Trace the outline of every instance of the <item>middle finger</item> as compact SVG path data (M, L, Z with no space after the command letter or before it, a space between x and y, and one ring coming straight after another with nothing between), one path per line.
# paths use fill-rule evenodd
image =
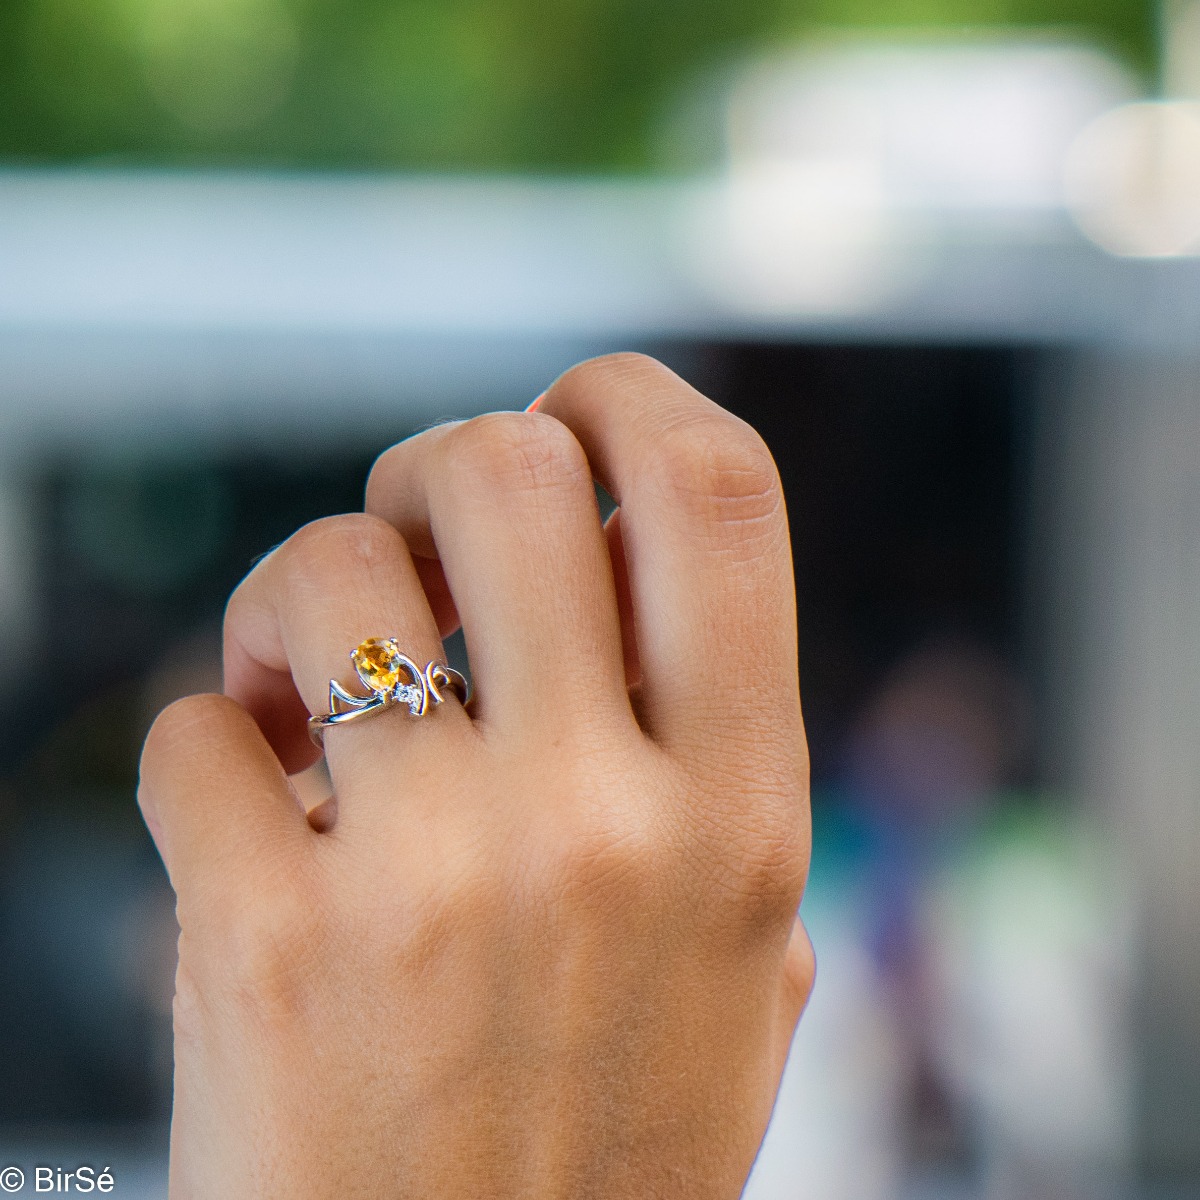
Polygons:
M546 728L583 716L633 722L626 689L616 592L589 464L575 436L559 421L537 413L495 413L454 425L439 426L392 448L375 465L367 490L367 510L393 523L416 553L439 558L462 623L477 694L476 713L485 726Z

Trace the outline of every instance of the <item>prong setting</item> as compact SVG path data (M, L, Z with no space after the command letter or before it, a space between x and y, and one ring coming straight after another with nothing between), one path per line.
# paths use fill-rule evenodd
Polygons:
M449 687L465 706L469 699L469 689L466 680L459 672L431 660L423 670L409 657L401 652L395 638L372 638L363 642L351 652L350 658L360 681L370 694L364 696L356 695L334 680L329 681L329 711L326 715L309 717L309 733L318 745L322 745L325 728L398 705L406 705L413 717L420 717L444 701L443 689Z

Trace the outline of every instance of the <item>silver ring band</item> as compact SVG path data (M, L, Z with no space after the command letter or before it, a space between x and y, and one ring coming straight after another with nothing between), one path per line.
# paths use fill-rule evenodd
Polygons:
M358 676L370 694L359 696L348 691L335 680L329 680L329 713L308 718L309 733L315 743L322 747L325 729L405 704L413 716L420 717L446 700L445 691L453 692L464 706L470 701L470 690L466 678L451 667L431 661L422 669L408 656L402 653L395 638L372 638L362 643L349 655Z

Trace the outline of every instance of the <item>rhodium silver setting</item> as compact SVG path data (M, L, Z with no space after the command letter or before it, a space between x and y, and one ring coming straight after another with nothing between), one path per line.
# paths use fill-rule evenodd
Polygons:
M329 713L308 718L308 730L314 742L322 747L326 729L399 706L406 706L412 716L420 718L445 701L447 692L451 692L465 705L470 699L468 683L462 673L431 660L422 670L413 659L401 651L395 638L373 638L362 643L349 654L356 673L369 694L355 695L332 678L329 687Z

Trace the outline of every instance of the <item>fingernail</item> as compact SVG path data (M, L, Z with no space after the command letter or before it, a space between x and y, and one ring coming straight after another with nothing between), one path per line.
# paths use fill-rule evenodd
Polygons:
M541 393L526 409L525 412L536 412L545 396L545 393Z

